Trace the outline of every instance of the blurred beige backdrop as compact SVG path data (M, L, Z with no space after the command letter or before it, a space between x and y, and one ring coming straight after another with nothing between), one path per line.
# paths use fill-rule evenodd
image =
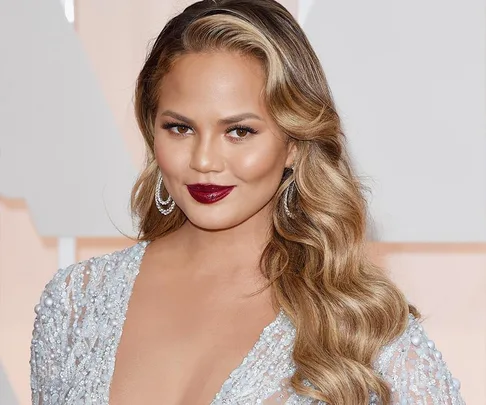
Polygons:
M431 339L435 341L453 373L462 383L462 391L467 404L486 404L486 248L481 228L484 215L478 218L478 231L472 226L457 231L458 239L434 237L438 225L417 235L412 229L421 229L423 220L409 226L411 233L389 231L390 238L375 238L383 242L370 242L370 254L387 269L405 292L411 302L417 305L426 318L424 323ZM109 237L65 234L42 236L25 199L6 195L0 195L0 405L30 404L29 371L29 350L35 305L44 286L62 262L62 246L67 246L66 260L80 260L132 245L132 241L116 236L116 229ZM144 59L149 41L157 35L169 17L193 1L187 0L78 0L75 4L75 18L74 27L85 57L94 74L96 84L114 122L113 133L118 135L135 171L140 168L143 158L143 145L133 116L132 99L135 79ZM349 98L352 93L341 84L336 72L338 64L323 59L324 70L328 64L331 89L336 82L336 99L354 140L359 132L359 121ZM307 0L280 1L297 17L312 39L317 37L318 23L307 28L305 21L315 21L320 17L312 11L315 2ZM460 221L486 202L481 191L471 203L473 207L469 213L460 206L448 216L441 214L439 222ZM476 190L485 190L480 181L486 179L486 172L471 172L465 185ZM482 5L481 33L484 37L486 9L483 2L471 2ZM486 137L481 119L475 130L467 133ZM429 203L414 189L416 205ZM367 167L366 173L375 176L373 167L364 159L360 162ZM358 150L367 137L361 134L362 138L351 145ZM334 7L330 2L317 0L324 9ZM481 98L483 102L486 88L481 76ZM461 155L465 165L475 157ZM392 166L391 159L382 158L381 164ZM475 115L477 106L473 98L470 109ZM371 110L381 108L377 105L366 105ZM468 145L472 154L481 144L476 147ZM413 2L417 11L422 6L417 2ZM352 71L352 66L346 65L344 71ZM430 29L434 30L434 22L430 21ZM434 156L426 157L434 164ZM59 236L67 238L60 244ZM365 104L370 100L356 100ZM454 161L458 168L463 163ZM380 149L378 141L373 148ZM77 156L71 156L74 165ZM70 214L76 217L76 208ZM480 59L485 55L483 47ZM30 2L23 0L24 7Z

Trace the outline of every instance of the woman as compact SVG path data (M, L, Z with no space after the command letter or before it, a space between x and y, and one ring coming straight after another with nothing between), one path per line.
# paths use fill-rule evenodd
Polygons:
M147 146L147 163L132 191L132 209L139 222L138 243L125 250L90 259L59 270L46 287L35 310L37 314L31 347L32 397L34 404L187 404L196 405L219 404L463 404L458 385L419 322L419 313L396 287L365 255L366 206L361 186L351 168L340 123L322 68L304 33L286 9L272 0L205 0L192 5L170 21L157 38L138 78L135 102L137 119Z

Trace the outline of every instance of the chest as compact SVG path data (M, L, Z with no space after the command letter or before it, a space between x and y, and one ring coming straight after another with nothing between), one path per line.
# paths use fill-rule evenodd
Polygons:
M180 340L175 338L177 334L160 334L160 341L157 337L159 329L141 328L135 317L127 316L123 337L120 330L116 328L112 338L98 339L91 349L89 358L81 355L78 362L69 367L70 377L66 404L86 404L121 405L137 403L152 404L197 404L206 405L252 403L280 392L284 381L292 375L295 369L291 360L292 330L283 315L279 314L275 320L265 328L252 347L246 351L252 340L237 341L236 345L226 339L188 338ZM76 349L79 353L84 351Z
M103 258L82 268L89 272L89 282L81 273L79 279L74 274L72 286L66 293L70 298L58 323L68 326L61 338L66 348L57 362L59 368L51 372L58 377L47 390L54 390L63 404L123 405L136 403L193 404L209 405L258 403L264 398L289 393L285 384L296 369L291 359L295 329L284 313L262 315L256 308L262 308L262 302L255 302L255 308L247 307L248 313L240 312L238 305L231 310L220 303L211 307L211 300L204 304L209 306L192 311L185 308L180 314L192 314L192 318L186 318L176 323L178 306L184 306L184 300L168 302L158 301L149 290L135 287L141 256L139 251L113 258ZM206 311L214 311L218 308L225 310L210 318L200 319L199 314ZM303 400L292 404L306 404ZM198 302L192 298L186 302ZM282 399L279 403L287 403Z
M192 347L185 342L174 345L168 345L163 348L150 344L143 346L127 337L120 346L116 358L116 365L110 387L109 398L109 405L127 405L137 403L141 403L149 405L163 403L169 405L187 404L202 405L209 405L219 391L231 372L241 361L244 356L239 358L231 352L221 357L222 349L210 348L205 352L196 351L195 347L202 347L201 343L195 343Z
M176 306L157 300L146 289L134 288L134 278L126 270L123 277L116 277L112 283L103 283L107 287L92 294L89 287L82 301L76 303L76 310L82 313L82 320L69 331L73 344L74 362L66 358L62 372L66 377L66 404L84 404L121 405L137 403L152 404L174 404L215 405L225 403L254 403L279 391L283 381L293 373L294 367L291 358L294 334L293 326L283 313L251 316L262 303L255 302L255 309L247 306L248 313L242 313L237 309L223 311L212 318L199 319L199 314L209 308L190 311L187 307L179 314L192 314L193 318L178 319Z
M172 314L162 309L155 314L151 306L147 307L146 299L142 295L134 294L127 313L116 355L116 360L109 393L110 405L126 405L136 403L159 404L162 397L164 404L171 405L185 404L204 405L210 404L222 387L232 371L242 366L243 361L259 339L260 334L265 326L262 322L236 322L235 316L216 316L218 322L205 322L204 310L194 308L188 313L199 314L199 318L186 315L184 310L180 314L174 309Z
M160 398L164 398L165 405L180 404L208 405L219 391L231 372L238 367L258 339L264 327L276 318L267 296L243 299L240 291L220 285L210 277L187 278L184 270L166 265L162 272L155 261L145 255L143 271L138 275L130 293L121 336L115 356L116 360L109 393L110 405L120 405L138 403L143 400L144 404L160 403Z

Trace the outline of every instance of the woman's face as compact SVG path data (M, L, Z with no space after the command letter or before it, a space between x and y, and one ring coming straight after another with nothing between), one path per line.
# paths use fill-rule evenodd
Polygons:
M269 205L280 183L284 168L291 166L295 148L285 142L285 138L268 114L263 100L264 72L259 62L255 59L228 52L186 54L181 57L162 81L155 130L155 152L166 189L191 222L198 227L211 230L224 229L236 226L257 215L269 216ZM211 185L223 186L228 188L211 187Z

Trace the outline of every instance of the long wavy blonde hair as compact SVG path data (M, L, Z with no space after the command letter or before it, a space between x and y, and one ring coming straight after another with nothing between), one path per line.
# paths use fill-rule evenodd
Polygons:
M391 400L388 385L373 370L373 362L382 346L405 331L409 311L419 318L419 313L382 271L366 257L367 204L363 194L364 187L353 172L345 147L345 136L322 67L305 34L290 13L275 0L204 0L190 6L169 21L155 41L138 78L135 96L136 117L147 147L146 165L132 191L132 210L139 227L138 240L154 240L179 228L187 218L178 207L169 216L162 216L155 207L154 196L158 172L154 151L154 125L161 79L181 56L188 53L215 51L228 51L252 56L261 62L266 74L265 99L271 116L290 142L295 142L298 151L293 172L286 172L274 199L272 235L263 252L260 263L276 304L284 309L297 329L293 355L297 370L290 381L297 392L333 405L368 405L370 390L376 393L384 405ZM293 180L295 185L291 195L293 218L286 216L283 209L283 192ZM306 378L314 387L303 384Z

